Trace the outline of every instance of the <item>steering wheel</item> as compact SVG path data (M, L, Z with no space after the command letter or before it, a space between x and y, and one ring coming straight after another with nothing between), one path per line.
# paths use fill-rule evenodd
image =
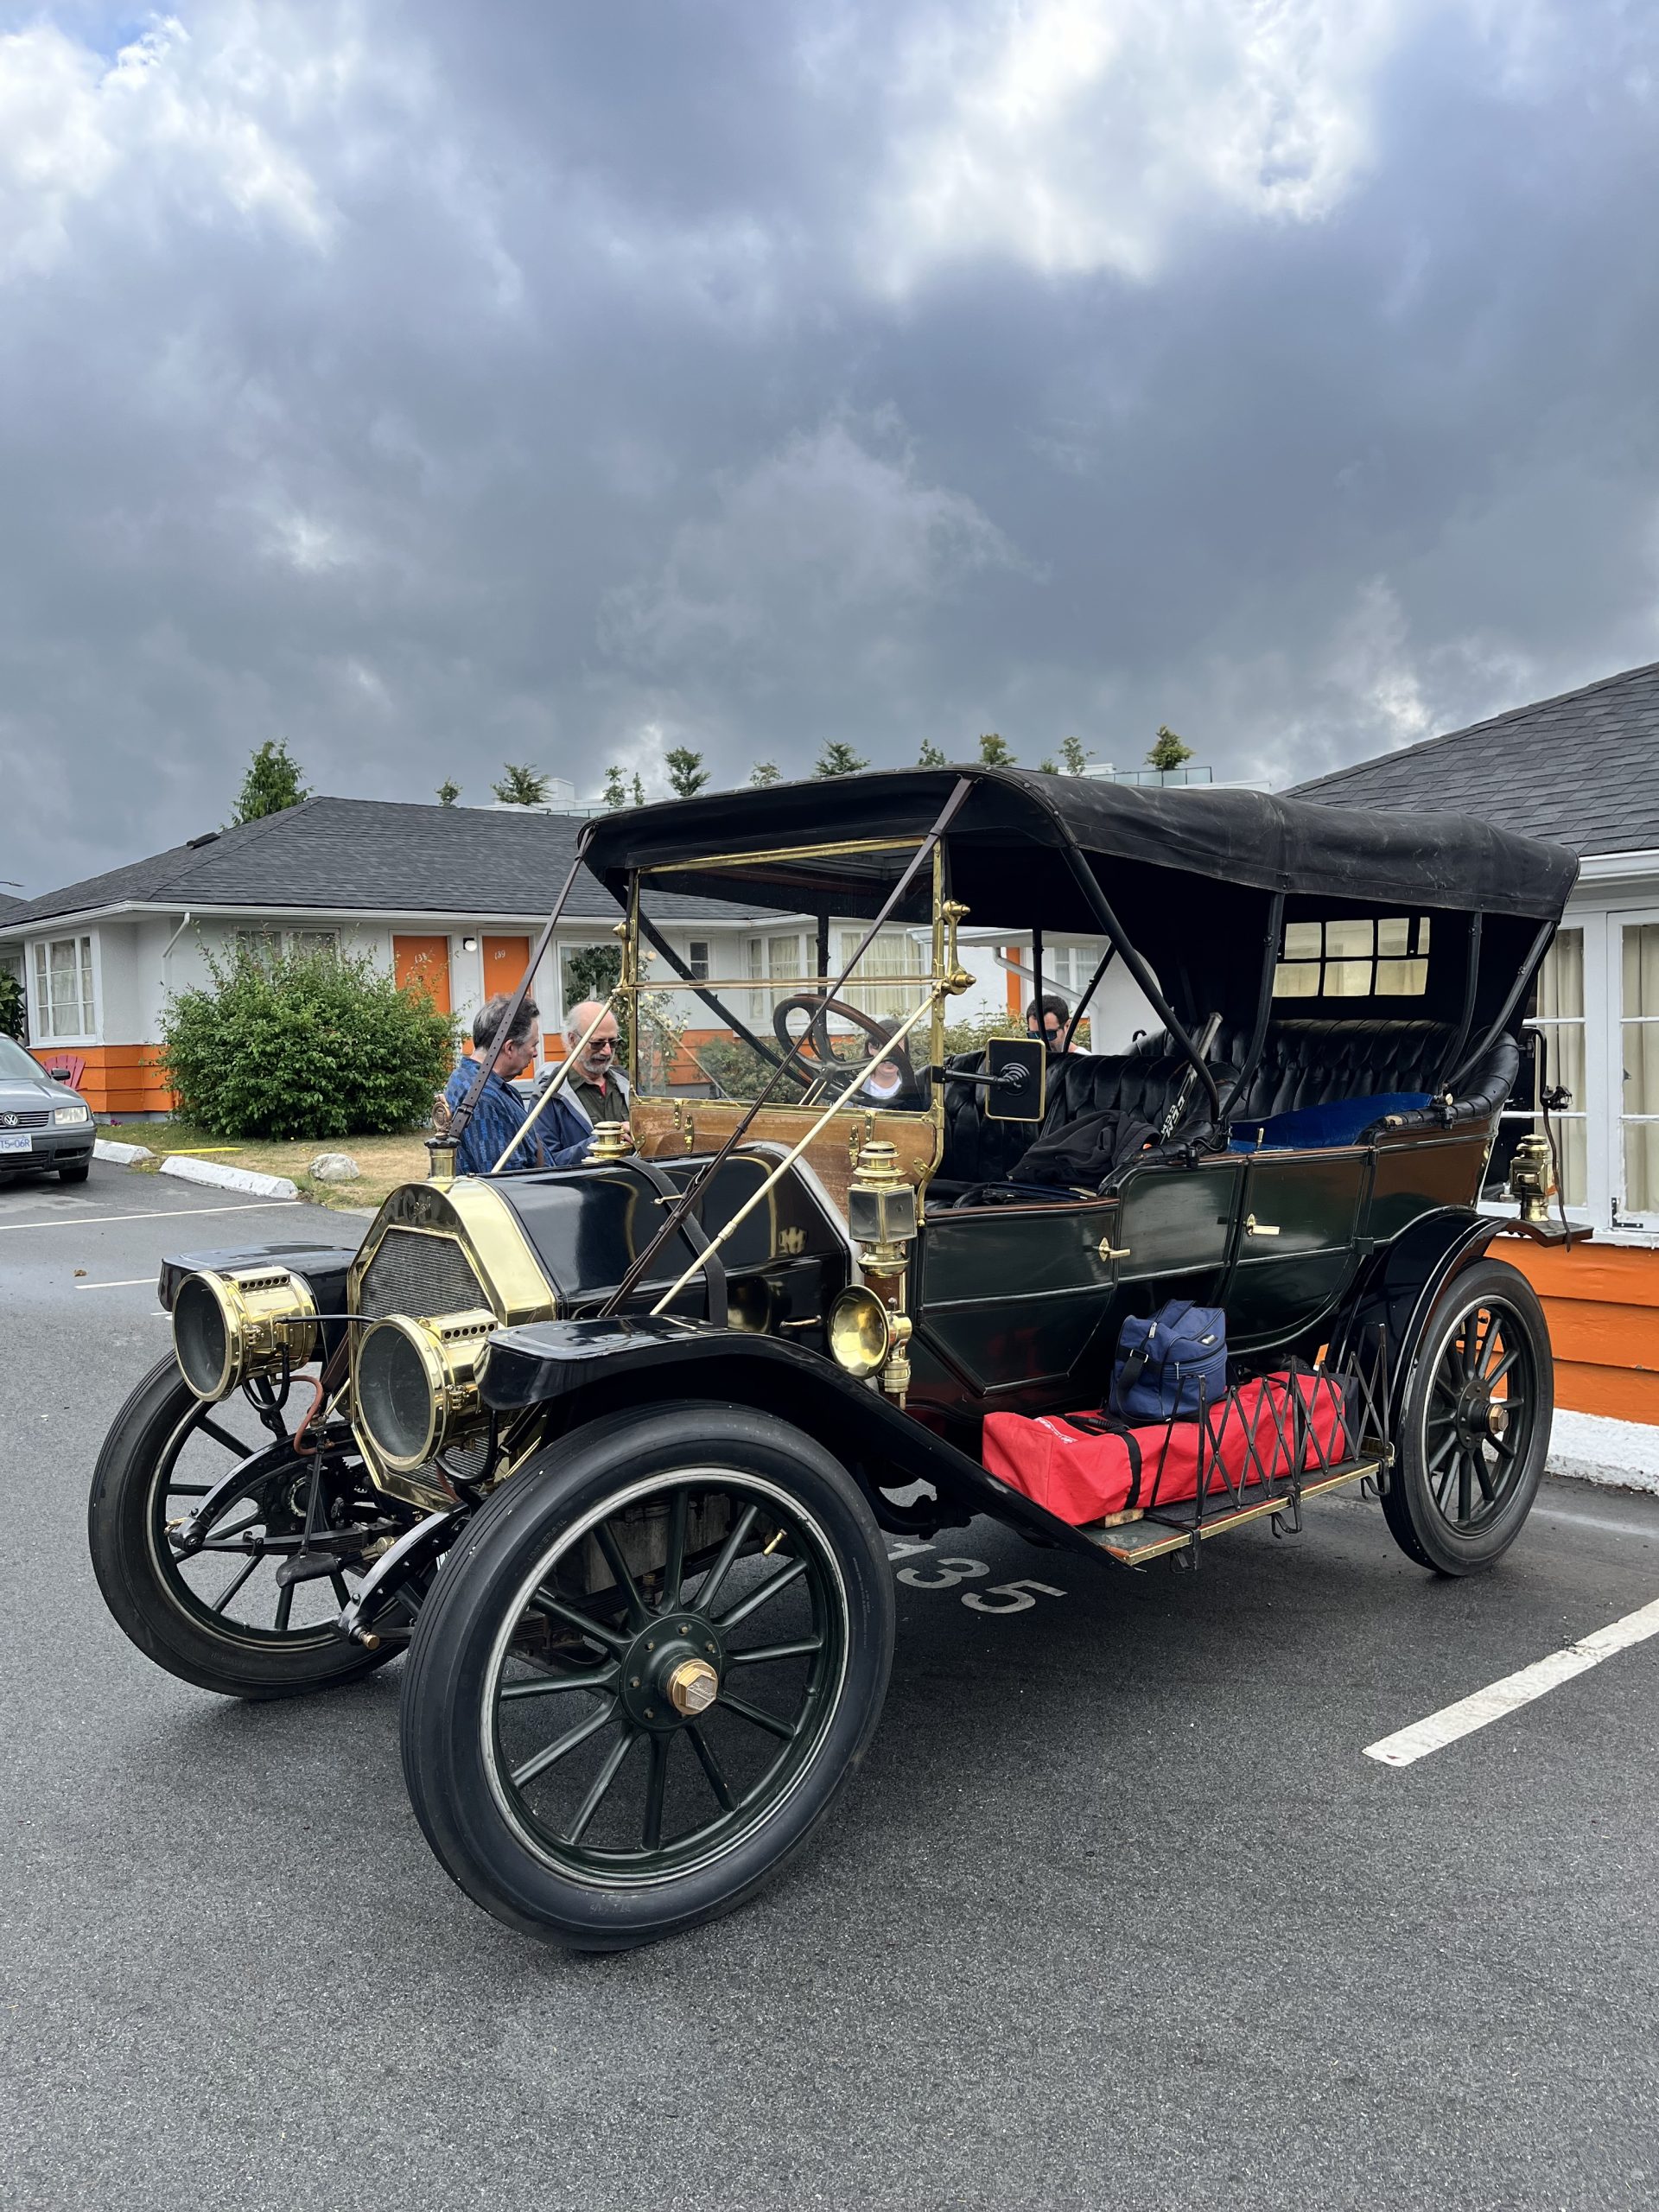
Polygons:
M798 1062L803 1072L820 1083L835 1074L861 1081L868 1068L887 1060L899 1069L901 1090L918 1096L921 1089L904 1043L892 1044L878 1020L836 998L802 993L780 1001L773 1011L773 1028L779 1043L787 1052L802 1049ZM830 1046L826 1017L833 1012L864 1031L877 1048L874 1059L865 1064L850 1064L839 1058ZM789 1029L788 1018L794 1011L804 1011L810 1016L806 1029L798 1037Z

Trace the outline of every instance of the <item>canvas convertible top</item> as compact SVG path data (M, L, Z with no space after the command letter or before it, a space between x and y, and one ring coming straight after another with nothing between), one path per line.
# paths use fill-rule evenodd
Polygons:
M1071 922L1074 906L1052 857L1056 848L1270 892L1557 921L1578 875L1573 854L1465 815L1410 811L1370 813L1242 789L1135 787L1086 778L969 766L876 772L719 794L630 810L594 821L586 849L589 866L620 898L632 868L671 869L674 888L730 898L732 874L697 866L705 857L926 835L963 778L972 786L948 832L958 883L964 864L1038 924Z

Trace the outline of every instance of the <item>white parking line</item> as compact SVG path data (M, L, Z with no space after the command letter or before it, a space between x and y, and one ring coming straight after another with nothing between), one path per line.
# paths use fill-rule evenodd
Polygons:
M1659 1600L1656 1600L1603 1629L1364 1748L1363 1756L1392 1766L1405 1766L1484 1726L1626 1649L1659 1633Z
M0 1223L0 1233L35 1229L73 1227L175 1217L224 1214L234 1211L287 1208L302 1202L296 1200L251 1200L228 1205L143 1211L99 1217L66 1214L44 1220Z
M143 1278L128 1279L102 1282L78 1282L73 1287L79 1292L137 1287L155 1287L156 1278L153 1274Z

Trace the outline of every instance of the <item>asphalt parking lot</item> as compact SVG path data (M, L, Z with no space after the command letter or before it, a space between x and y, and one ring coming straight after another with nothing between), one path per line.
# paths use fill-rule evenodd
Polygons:
M8 2206L517 2209L1090 2206L1623 2208L1659 2204L1659 1637L1637 1645L1479 1732L1396 1771L1363 1756L1373 1741L1659 1598L1659 1501L1553 1484L1522 1541L1491 1577L1445 1584L1408 1564L1371 1506L1325 1504L1287 1541L1255 1529L1213 1547L1200 1573L1096 1574L982 1523L899 1559L899 1643L885 1720L865 1768L817 1843L755 1906L676 1943L621 1957L573 1959L527 1944L476 1912L429 1857L404 1797L397 1742L397 1664L326 1699L259 1707L222 1704L150 1668L104 1614L85 1551L85 1494L99 1439L122 1397L168 1342L149 1287L163 1251L301 1234L354 1243L359 1222L130 1177L100 1165L87 1185L0 1187L0 1433L5 1440L3 2101L0 2198ZM1032 1602L991 1613L963 1599L1016 1580Z

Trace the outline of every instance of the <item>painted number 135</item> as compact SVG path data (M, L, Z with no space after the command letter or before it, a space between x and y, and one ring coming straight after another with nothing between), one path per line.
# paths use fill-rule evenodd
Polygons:
M964 1592L960 1601L967 1607L985 1614L1011 1614L1033 1609L1039 1595L1059 1599L1065 1592L1030 1578L989 1586L986 1592ZM970 1558L937 1558L926 1567L900 1567L896 1580L910 1587L924 1590L944 1590L988 1576L991 1569L986 1562ZM930 1553L932 1546L906 1541L892 1545L888 1556L894 1560Z

